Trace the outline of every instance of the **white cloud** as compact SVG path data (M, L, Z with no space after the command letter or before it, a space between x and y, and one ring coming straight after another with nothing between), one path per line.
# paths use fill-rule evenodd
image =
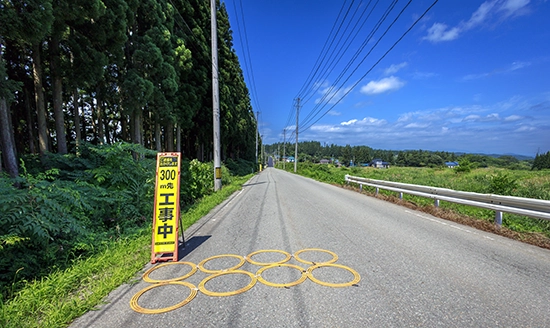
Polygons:
M470 115L466 116L463 120L463 122L485 122L500 121L500 117L498 113L492 113L483 117L479 115Z
M524 15L527 11L527 5L529 4L530 0L508 0L500 7L500 11L504 11L505 18L506 17Z
M511 115L509 116L504 118L504 121L508 122L512 122L517 121L522 119L524 118L518 115Z
M453 28L448 30L448 25L441 23L434 23L428 30L428 35L424 38L432 42L449 41L456 39L459 35L461 31L458 27Z
M426 128L430 125L429 124L423 123L414 122L416 123L411 123L406 125L405 128Z
M516 128L515 132L528 132L536 130L536 128L535 127L523 125L524 126L520 126L517 130Z
M497 21L506 19L512 17L522 15L528 12L528 8L529 0L489 0L482 3L478 8L471 16L469 20L460 22L457 26L451 27L443 23L434 23L427 31L427 35L423 38L436 44L436 42L449 41L456 39L463 33L480 25L486 24L490 21L492 17L496 17Z
M532 64L529 62L513 62L511 66L508 70L510 71L514 71L520 69L530 66Z
M311 127L310 130L317 132L340 132L341 130L342 129L338 126L330 125L315 125Z
M330 110L328 113L328 115L333 116L339 116L343 113L334 110Z
M370 95L378 94L399 89L405 85L405 82L394 76L392 76L376 81L371 81L366 85L361 88L360 92L365 94Z
M340 125L345 126L353 126L351 125L360 126L379 126L383 125L387 123L387 121L383 119L378 119L370 117L366 117L361 120L355 119L350 120L345 122L341 122Z
M393 64L384 71L384 74L387 75L391 75L396 73L400 70L408 65L408 63L407 62L403 62L399 64Z
M375 149L416 149L494 153L514 153L534 156L539 146L545 152L550 150L550 146L542 141L550 140L550 119L547 111L529 111L529 115L520 112L541 104L550 109L548 100L549 94L540 99L525 99L521 97L513 97L505 101L483 106L477 105L453 106L424 110L404 112L395 120L387 121L381 118L368 117L360 118L347 118L346 121L339 120L332 124L316 125L302 134L302 140L315 140L342 145L348 144L369 146Z
M414 117L415 113L409 113L411 112L403 114L398 118L398 122L406 122L410 120Z
M513 62L513 63L508 66L509 67L495 69L491 72L475 74L470 74L463 77L463 80L467 81L472 80L484 78L491 76L508 73L525 68L531 65L531 63L529 62Z
M466 116L463 120L463 122L476 121L478 121L482 118L478 115L470 115Z
M346 122L341 122L340 124L344 126L351 125L357 122L359 120L355 119L351 119L353 120L350 120Z

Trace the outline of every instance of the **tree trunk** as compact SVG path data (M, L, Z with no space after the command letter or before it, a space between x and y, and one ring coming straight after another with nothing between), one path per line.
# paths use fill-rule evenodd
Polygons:
M53 108L55 121L57 145L58 154L67 154L67 145L64 115L62 105L62 82L59 64L59 42L58 37L54 35L51 40L50 44L51 50L51 61L50 65L53 87L52 91L53 93Z
M35 91L35 95L37 115L38 131L39 151L41 156L44 156L49 151L48 144L48 140L47 125L43 86L41 58L40 51L41 51L40 42L33 45L32 57L33 65L33 76Z
M32 117L30 98L29 94L32 92L26 88L24 89L25 97L25 106L26 114L27 126L29 138L29 149L31 154L35 154L36 152L35 141L33 115Z
M90 96L90 105L91 113L90 111L91 117L92 137L91 139L93 143L94 141L98 139L97 128L96 119L95 115L96 115L95 103L95 99L93 95L93 93L91 93Z
M121 120L120 118L121 124L121 137L123 141L127 141L129 140L128 135L128 124L127 115L123 113L121 113Z
M162 151L161 142L161 126L159 122L155 118L155 137L154 135L156 150L160 152Z
M165 147L167 152L173 152L174 150L174 125L172 122L168 122L165 127Z
M103 115L104 119L103 120L104 136L105 142L107 144L112 144L111 132L109 119L105 112L103 113L106 115Z
M181 136L182 136L180 124L177 124L176 131L176 152L182 152L182 147Z
M73 91L73 104L74 122L76 137L75 146L76 144L76 152L78 155L79 151L79 148L81 143L82 137L80 122L80 113L78 103L78 91L76 87L75 87Z
M80 112L82 113L81 120L81 140L84 142L88 141L87 140L87 125L85 109L85 100L83 97L82 102L82 109Z
M132 114L133 121L132 124L133 129L132 138L132 142L138 144L143 145L142 142L142 110L140 109L136 109Z
M8 174L13 178L17 177L19 174L18 169L17 158L16 154L14 141L12 133L12 126L8 106L5 98L0 98L0 134L2 149L3 162L5 163L5 167Z
M1 140L2 139L0 136L0 174L3 170L2 159L3 156L2 155L2 146L3 148ZM1 99L0 99L1 102L3 100Z
M99 141L99 144L104 144L105 142L105 138L103 122L103 117L102 113L103 109L103 104L99 101L98 101L96 109L97 129L97 133Z
M97 102L97 106L96 108L97 112L96 116L97 120L97 129L99 141L99 144L104 144L105 142L105 138L103 122L103 103L100 94L99 90L96 91Z

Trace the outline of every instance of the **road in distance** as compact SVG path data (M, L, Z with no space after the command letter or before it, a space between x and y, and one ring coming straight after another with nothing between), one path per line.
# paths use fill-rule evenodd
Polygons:
M347 266L360 274L362 280L355 286L336 288L319 285L308 279L295 287L277 288L257 282L250 290L234 296L216 297L198 293L194 299L182 307L163 314L142 314L130 309L131 297L149 285L138 277L135 283L123 285L109 296L108 303L76 320L70 327L385 327L394 326L495 327L550 327L550 251L440 219L348 190L318 182L273 168L269 168L252 178L242 190L186 231L188 245L181 260L197 264L210 257L226 254L246 255L261 250L281 250L293 254L303 249L314 248L329 250L338 256L337 264ZM181 286L162 286L146 293L139 300L140 307L153 308L169 307L183 300L189 295L189 289ZM249 283L250 277L228 273L207 283L208 290L222 292L238 290ZM341 284L354 279L350 271L334 268L319 268L313 272L318 279ZM282 267L263 271L263 279L278 283L294 281L300 277L300 271L290 268ZM185 265L171 265L155 273L155 279L166 279L183 275L191 270ZM205 269L226 268L237 264L238 259L226 257L211 260L204 264ZM304 252L299 257L316 262L327 261L333 257L323 252ZM260 253L252 257L257 262L277 261L284 257L278 253ZM199 271L185 280L197 286L208 274ZM254 273L261 267L247 262L240 269ZM305 269L309 267L293 258L288 263L299 265Z

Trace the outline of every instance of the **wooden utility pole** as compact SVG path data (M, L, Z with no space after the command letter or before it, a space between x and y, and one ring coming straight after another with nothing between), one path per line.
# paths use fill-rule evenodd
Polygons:
M296 107L296 131L295 150L294 170L295 174L297 172L298 152L298 135L299 119L300 99L301 98L297 98Z
M286 167L285 162L286 164L286 129L283 130L284 135L283 150L283 169L287 168Z
M220 119L219 96L218 65L218 58L217 54L218 50L217 43L217 33L216 10L216 0L211 0L211 37L212 59L212 84L213 106L213 116L214 158L214 190L217 191L222 188L221 172L220 139Z
M258 167L258 143L259 125L259 121L258 123L259 115L259 111L257 111L256 114L256 148L255 159L256 167Z

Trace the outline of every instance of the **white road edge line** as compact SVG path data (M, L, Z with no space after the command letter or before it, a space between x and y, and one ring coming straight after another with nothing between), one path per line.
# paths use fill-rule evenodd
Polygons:
M444 225L446 225L452 228L469 233L477 235L481 235L479 233L466 229L462 228L462 227L451 224L435 219L416 213L412 212L408 210L405 210L406 213L412 214L418 217L434 222ZM495 240L495 239L488 236L483 236L481 237L491 240Z

